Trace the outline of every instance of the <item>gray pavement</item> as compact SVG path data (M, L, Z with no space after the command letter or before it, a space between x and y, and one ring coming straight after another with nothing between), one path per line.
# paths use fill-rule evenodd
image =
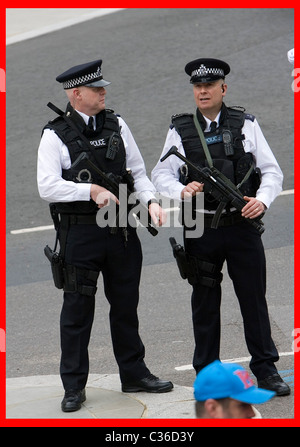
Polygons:
M122 419L157 418L194 418L194 405L192 388L175 385L174 390L168 393L160 394L151 394L142 392L129 394L120 392L120 383L118 374L103 375L91 374L86 388L87 400L83 404L81 410L73 413L63 413L60 409L60 404L62 397L62 390L59 376L43 376L7 379L7 418L37 418L41 419L62 418L76 418Z
M173 325L174 313L170 309L168 321L159 318L154 321L151 334L144 334L141 327L142 337L147 348L146 357L153 361L154 366L157 352L165 342L172 346L170 364L177 362L178 367L174 377L174 390L168 393L152 395L144 392L127 394L120 392L120 383L118 374L91 374L87 386L87 400L80 411L66 415L60 411L60 403L63 394L60 379L57 375L43 375L7 378L7 418L14 418L98 418L135 418L194 419L193 381L194 373L190 364L192 348L185 339L184 329ZM15 303L14 319L18 321L24 332L23 338L19 342L22 361L14 351L10 356L16 355L16 365L20 364L28 356L29 368L34 364L37 371L40 363L53 361L47 354L47 346L52 339L53 321L59 318L54 309L55 304L48 304L58 302L61 291L52 292L52 281L22 284L22 293L18 287L8 287L7 298L11 306ZM269 291L273 304L269 309L273 325L273 335L277 343L279 351L284 353L278 364L279 371L292 388L292 395L275 399L256 408L263 418L294 418L293 397L293 357L289 340L291 335L293 318L293 305L281 302L283 296L292 296L292 280L288 286L284 277L292 278L292 262L283 265L282 259L293 259L293 247L267 250L267 259L270 271L276 268L279 272ZM153 292L153 285L151 279L155 276L158 288L162 286L165 294L161 299L166 303L173 299L175 310L188 318L190 287L185 281L178 281L177 269L172 261L158 265L144 266L141 284L141 293L144 302L140 304L139 313L141 326L146 318L152 317L146 304ZM235 305L235 299L228 273L224 272L223 288L227 301L222 318L223 333L221 351L231 353L233 359L247 368L249 358L239 358L239 352L247 352L245 341L239 338L243 330L239 310ZM44 309L48 309L51 328L40 329L45 318L39 314L41 321L36 321L31 330L24 328L21 302L25 302L28 296L37 297ZM90 357L91 369L94 370L98 360L98 336L93 336L90 345ZM31 355L28 348L32 339L39 339L40 351ZM173 342L164 341L164 335L172 331ZM182 371L186 372L185 384L180 384ZM183 365L184 349L189 361ZM9 317L8 325L17 328ZM99 320L98 324L103 328L106 322ZM164 315L166 311L163 304L161 311ZM36 300L33 305L39 305ZM103 302L101 308L103 315Z
M119 375L108 367L109 375L105 371L106 365L99 365L91 352L91 371L100 370L99 374L90 374L87 389L87 400L79 412L65 414L59 409L63 393L59 376L50 367L59 360L51 352L46 360L43 356L49 337L58 338L52 323L58 319L56 306L61 292L52 289L49 277L39 277L39 282L29 281L32 266L29 261L17 264L14 256L16 247L20 257L27 257L24 247L35 246L39 237L23 236L22 241L8 237L9 243L8 250L12 249L12 257L8 254L8 262L16 269L12 279L8 268L7 297L11 311L7 318L8 324L7 335L10 340L10 327L19 329L12 335L17 338L21 349L6 354L10 365L7 376L7 418L81 418L164 418L185 419L194 418L193 382L194 374L191 368L192 342L188 299L182 298L190 295L190 285L179 279L175 264L169 253L163 249L157 264L147 260L157 256L159 246L167 247L167 232L161 231L160 236L151 243L145 244L143 276L141 290L143 301L140 305L141 332L151 310L146 306L153 293L152 281L154 277L166 295L159 297L162 309L156 309L158 317L153 323L152 334L143 333L142 337L147 348L147 356L153 364L162 344L173 343L172 360L178 367L171 377L175 384L173 392L162 394L134 393L130 394L120 392ZM293 321L293 252L292 223L279 215L279 207L292 207L291 199L287 202L282 196L270 210L268 234L266 244L269 270L276 273L271 282L269 292L271 304L269 308L273 330L273 336L280 352L284 354L279 361L278 369L293 388L293 356L291 352ZM49 16L46 10L27 10L9 9L7 16L7 35L9 44L47 32L77 23L79 19L77 9L63 9L57 15L54 8ZM223 311L224 336L222 340L222 352L231 353L232 358L239 358L243 366L247 367L248 360L240 355L248 352L243 340L239 340L239 347L234 344L243 330L230 281L225 271L223 288L226 301ZM29 338L23 326L31 323L22 318L22 298L30 298L32 307L44 306L49 314L49 326ZM287 397L274 399L258 408L263 418L294 418L293 393ZM173 326L173 309L167 308L169 302L186 318L182 327ZM25 221L28 226L39 224L38 216L43 220L47 213L40 210L33 218L32 224L26 220L26 211L19 213L20 222ZM89 19L88 14L101 14L101 10L80 9L80 20ZM40 351L27 352L32 339L40 339ZM16 220L14 213L16 207L10 206L8 221L11 230ZM124 109L132 110L132 118L138 114L130 100ZM153 166L157 158L157 154L148 154L149 166ZM21 361L21 354L26 377L20 375L17 366ZM289 163L291 158L278 154L282 160L283 169ZM288 189L293 185L292 174L285 175ZM98 354L96 341L91 339L91 350ZM166 322L159 314L167 311L170 319ZM277 243L279 232L283 228L284 239ZM101 320L102 329L108 335L107 323ZM269 134L274 125L270 120L266 127ZM159 370L157 374L163 378L169 378L171 373L164 377L164 371ZM253 100L258 102L258 98L262 91L256 91ZM292 124L286 131L290 143ZM141 231L141 242L150 236ZM271 56L276 45L267 47ZM178 99L173 97L170 106L174 107ZM149 121L149 135L145 140L150 139L152 126ZM166 116L177 111L177 104L175 110L168 110ZM277 42L283 49L283 41L279 37ZM30 375L34 363L36 375ZM51 231L45 238L54 239ZM275 74L274 84L281 75ZM40 329L44 319L40 314ZM181 375L183 370L187 371L183 380ZM253 56L250 47L247 55ZM164 79L170 82L167 72ZM164 133L168 124L167 120L164 126ZM143 85L137 85L137 89L142 89ZM161 335L167 336L165 343ZM166 95L169 87L165 85ZM8 167L12 165L10 157ZM171 332L173 338L167 338ZM175 81L181 83L182 78ZM18 278L22 287L18 286ZM178 43L173 41L175 48ZM141 107L146 107L146 101Z

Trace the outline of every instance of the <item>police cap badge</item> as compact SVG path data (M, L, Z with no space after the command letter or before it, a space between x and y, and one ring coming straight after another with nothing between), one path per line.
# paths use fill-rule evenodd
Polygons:
M225 62L221 60L210 58L201 58L192 61L188 63L185 67L185 72L191 76L190 83L202 83L211 82L215 81L219 79L224 79L226 75L230 72L230 66Z

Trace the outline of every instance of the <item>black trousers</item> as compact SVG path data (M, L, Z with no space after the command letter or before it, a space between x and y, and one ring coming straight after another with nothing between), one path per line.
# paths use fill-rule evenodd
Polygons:
M257 379L262 379L277 372L274 362L278 361L278 353L271 336L271 331L266 298L266 265L264 249L259 232L246 222L242 222L235 225L221 227L217 229L205 228L202 237L195 239L186 239L185 244L187 252L199 258L215 264L220 272L226 259L228 272L232 281L239 304L243 320L245 337L248 349L251 355L250 368ZM206 365L219 358L220 352L220 321L221 283L211 289L198 283L193 286L192 301L192 313L195 343L193 364L197 373Z
M109 228L101 228L94 224L87 225L71 225L68 234L65 255L65 262L79 268L102 272L105 295L110 304L110 325L114 354L119 367L120 379L124 382L144 378L150 373L144 362L145 349L138 332L138 322L137 309L139 298L139 288L142 260L141 244L134 228L129 228L129 235L126 247L121 229L117 234L111 234ZM63 384L65 389L84 389L87 380L89 369L88 347L94 316L95 296L83 295L77 292L72 293L64 292L64 300L60 318L61 338L61 357L60 372ZM91 285L96 284L78 274L77 278L78 284Z

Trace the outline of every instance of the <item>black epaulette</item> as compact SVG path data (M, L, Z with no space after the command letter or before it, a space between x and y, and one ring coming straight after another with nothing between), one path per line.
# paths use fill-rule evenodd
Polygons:
M107 112L112 114L116 116L117 117L121 117L121 115L117 113L115 113L113 109L105 109L106 111Z
M255 120L255 116L251 114L247 113L245 113L246 109L244 107L240 106L230 106L230 110L231 109L243 112L244 114L244 118L253 121Z
M252 121L253 123L255 119L255 116L251 114L245 113L245 119L248 119Z
M179 118L190 117L194 116L193 115L192 113L182 113L180 114L175 114L171 116L171 121L170 128L171 130L174 126L174 121Z
M61 120L63 118L59 116L57 117L56 117L53 119L48 121L48 124L56 123L56 122Z
M66 126L66 124L61 116L58 116L53 119L48 121L48 122L44 127L42 130L41 134L43 135L43 133L45 129L49 129L54 130L54 127L55 129L57 125L62 126L65 124L65 128Z
M232 105L234 106L229 106L228 108L236 110L241 112L245 112L246 109L244 107L237 105Z
M173 119L175 119L179 117L188 116L193 116L193 114L189 113L180 113L182 114L178 114L172 115L171 119L173 122Z

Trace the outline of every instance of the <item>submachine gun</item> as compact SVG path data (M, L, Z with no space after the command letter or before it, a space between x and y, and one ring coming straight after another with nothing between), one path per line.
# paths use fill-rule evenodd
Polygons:
M105 173L96 165L90 160L88 155L86 152L82 152L75 161L72 166L73 167L80 163L81 161L85 160L92 170L93 170L100 176L103 181L105 186L117 197L119 196L119 183L115 179L113 174L109 173ZM158 230L153 226L151 222L151 218L147 207L141 202L139 202L139 207L145 208L148 214L148 222L146 226L147 229L152 236L156 236L158 234ZM126 188L126 197L123 199L129 201L130 192L128 188Z
M161 163L171 155L175 155L187 164L187 166L191 167L196 175L196 180L200 182L204 183L204 192L212 195L219 203L217 210L212 221L211 227L217 229L222 212L228 204L239 210L240 212L247 203L242 194L233 184L225 179L221 172L214 167L210 168L206 167L201 168L195 165L191 162L179 152L176 146L172 146L170 150L160 159ZM264 225L260 218L262 215L255 219L245 218L246 221L259 231L261 235L264 231Z

